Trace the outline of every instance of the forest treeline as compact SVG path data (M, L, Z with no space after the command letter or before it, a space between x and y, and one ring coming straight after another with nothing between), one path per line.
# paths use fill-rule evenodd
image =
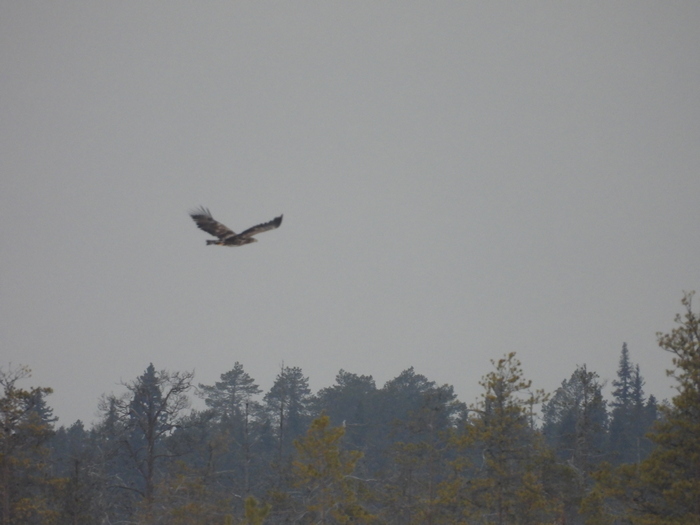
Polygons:
M492 370L481 379L481 397L470 406L458 400L451 385L439 385L409 368L378 389L372 377L340 371L333 385L312 394L301 368L282 367L272 387L264 393L238 361L212 385L196 384L193 372L173 372L149 366L139 378L123 383L123 395L104 395L99 403L100 419L88 429L81 421L58 428L49 403L50 387L22 388L20 383L31 375L27 366L0 370L0 423L0 524L346 524L700 524L700 316L692 311L692 292L683 297L684 313L676 316L677 328L657 336L661 349L672 353L677 396L663 404L644 393L644 378L623 343L610 399L604 399L602 379L585 365L577 366L551 395L532 388L514 352L492 362ZM207 409L195 410L189 406L193 395L203 398Z

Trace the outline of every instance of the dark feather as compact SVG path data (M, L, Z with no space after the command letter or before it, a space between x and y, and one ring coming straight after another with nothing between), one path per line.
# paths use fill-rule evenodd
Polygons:
M246 230L239 234L238 233L238 237L244 238L248 238L253 236L279 227L282 223L283 215L280 216L271 221L257 225Z
M201 207L200 208L191 212L190 215L200 229L220 239L224 239L226 237L235 235L235 233L227 227L218 221L214 220L210 212L207 208Z
M218 237L219 241L209 240L206 244L212 244L234 246L238 246L254 242L253 236L276 228L281 225L283 217L282 215L271 221L257 225L246 230L239 234L236 234L224 225L215 220L207 208L202 207L192 211L190 215L200 229L216 237Z

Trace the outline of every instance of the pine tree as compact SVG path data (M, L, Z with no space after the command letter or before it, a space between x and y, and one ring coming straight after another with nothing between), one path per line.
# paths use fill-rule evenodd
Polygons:
M606 436L606 422L607 418L606 405L602 395L603 386L597 373L590 371L585 365L577 367L571 377L563 382L543 408L543 433L546 439L562 463L555 474L557 480L556 487L564 506L563 512L567 522L575 523L579 513L579 509L582 499L591 491L593 483L591 473L604 457L603 453Z
M544 466L548 461L546 452L533 425L533 407L547 398L541 391L530 392L531 382L523 378L520 362L511 353L496 362L494 371L486 375L480 383L484 389L480 403L470 409L470 416L461 435L456 436L454 442L462 454L453 463L455 477L441 485L441 506L450 512L452 523L490 523L498 525L551 523L560 512L560 505L545 488L542 474Z
M650 437L657 447L643 464L641 471L642 480L646 481L647 487L659 500L644 502L648 505L643 514L662 517L669 522L686 523L700 523L700 315L692 310L692 292L685 295L682 302L686 309L685 315L675 317L679 326L667 334L657 334L660 347L673 355L673 364L676 368L668 372L677 382L678 393L667 410L663 410L664 417Z
M352 476L357 462L362 456L361 452L343 450L342 440L346 430L342 427L330 427L330 417L324 414L313 421L306 435L295 441L296 456L293 464L294 484L302 490L303 512L297 523L321 524L368 523L373 521L373 517L358 501L358 481Z
M5 371L0 367L0 386L2 393L0 400L0 517L2 525L21 523L29 524L46 522L58 515L53 500L55 480L51 479L48 463L48 450L46 443L53 433L53 418L52 413L45 403L45 397L53 392L51 388L37 387L27 390L17 387L16 382L31 376L30 368L24 366Z
M374 379L370 376L353 374L341 369L337 375L335 384L320 390L312 400L313 413L318 414L325 412L330 418L334 425L346 424L345 441L351 446L357 448L365 448L368 444L370 425L377 396L377 390Z
M311 401L311 390L309 390L309 379L305 377L300 368L283 366L274 383L264 398L266 412L274 426L277 440L277 459L280 466L292 451L292 444L297 437L303 434L310 419L309 408Z
M243 370L243 365L236 361L233 369L220 376L221 381L216 382L213 386L199 384L200 396L204 399L207 406L211 408L218 419L222 421L229 420L240 421L244 415L246 403L250 403L252 398L262 392L251 376Z
M550 400L543 407L543 432L551 446L556 450L558 457L571 464L583 477L588 476L598 462L602 461L607 419L606 404L602 394L603 385L597 373L590 371L584 365L578 367L568 380L563 381Z
M227 473L228 488L247 496L251 490L251 472L254 459L253 448L254 443L252 415L260 412L261 405L252 398L262 392L252 377L243 370L242 365L236 361L233 369L221 375L221 380L212 386L199 384L199 395L204 398L216 424L209 445L221 449L221 454L210 454L210 465L212 472L223 471Z
M647 458L637 465L623 465L616 470L603 469L597 476L601 489L607 496L607 506L613 515L626 518L631 524L658 525L692 525L700 523L700 427L700 315L692 310L692 293L687 293L682 300L686 314L676 316L677 327L667 334L657 333L660 347L673 355L674 368L667 373L677 381L678 392L668 407L661 407L662 417L648 437L657 445ZM616 507L616 503L624 505L622 509Z
M394 442L388 449L391 460L387 468L388 481L381 486L383 507L382 516L388 523L406 525L413 524L430 525L438 522L438 485L444 480L447 468L449 436L459 415L463 415L465 408L457 398L451 385L437 386L422 376L407 375L405 371L400 377L401 390L389 390L399 398L410 399L410 395L401 395L401 391L415 393L411 386L420 388L412 406L408 405L404 414L398 413L392 424L393 428L390 435ZM391 381L390 385L396 388L396 382ZM411 377L416 380L404 381Z

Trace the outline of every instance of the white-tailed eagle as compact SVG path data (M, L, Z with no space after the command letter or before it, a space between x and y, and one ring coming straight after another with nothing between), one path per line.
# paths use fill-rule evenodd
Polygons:
M238 234L232 231L224 225L213 218L210 212L207 208L201 207L192 211L190 215L200 229L218 238L215 240L210 239L206 241L206 245L237 246L257 242L254 236L263 232L277 228L282 224L283 214L271 221L254 226Z

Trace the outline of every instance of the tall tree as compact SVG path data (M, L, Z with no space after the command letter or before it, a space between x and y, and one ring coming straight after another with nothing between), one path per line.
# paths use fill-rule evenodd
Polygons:
M494 363L495 370L486 375L480 383L484 390L480 402L472 407L463 432L455 437L455 445L462 453L453 463L454 478L442 484L441 504L451 515L451 522L488 523L499 525L552 523L559 512L559 504L544 487L542 465L546 460L546 454L533 425L533 408L547 398L542 391L531 392L531 381L524 379L520 363L515 357L515 353L511 353Z
M463 415L466 407L458 400L451 385L438 386L410 368L386 384L381 393L385 398L384 407L396 407L394 418L386 417L391 426L388 436L392 442L387 451L390 460L384 468L386 480L381 485L383 510L382 517L389 523L407 525L417 523L429 525L438 522L437 496L439 483L443 480L447 465L448 436L459 416Z
M264 396L265 408L267 414L274 426L278 445L278 461L281 465L291 453L293 440L303 434L310 420L309 407L311 400L311 392L308 385L308 378L304 376L300 368L283 366L272 387Z
M627 344L623 342L617 373L617 379L613 380L612 384L615 388L612 393L614 399L611 405L615 408L622 407L629 405L632 397L633 381L633 372L634 368L630 360Z
M632 444L631 449L633 456L627 455L628 461L637 463L646 458L653 448L653 443L647 436L657 418L656 411L656 400L652 394L647 400L644 393L644 386L645 382L640 372L640 366L636 364L633 372L631 404L631 424L629 425Z
M612 393L613 399L611 404L613 408L611 416L609 434L609 448L613 462L619 464L640 461L643 447L642 439L648 428L646 419L643 415L645 402L643 389L644 381L640 373L638 365L634 365L631 361L626 343L623 343L617 374L617 378L612 383L615 388Z
M584 476L588 476L595 466L603 460L607 421L606 403L602 394L603 385L597 373L590 371L584 366L578 366L570 378L564 381L551 398L543 407L543 433L560 458L568 462Z
M154 501L157 469L157 464L168 458L172 458L174 454L165 448L164 441L176 427L184 410L189 407L188 392L192 386L193 372L170 372L163 370L157 372L151 363L142 375L134 381L122 384L129 390L125 395L119 398L112 396L108 397L106 406L112 411L105 416L118 418L121 428L119 442L121 452L131 466L130 477L116 482L116 486L139 495L142 499L147 516Z
M592 489L593 483L591 475L596 466L604 459L607 414L602 392L603 385L597 373L590 371L584 365L577 367L569 379L564 381L551 398L543 407L543 421L542 432L557 456L562 463L554 477L557 479L556 488L563 505L563 513L566 523L580 523L580 504Z
M312 400L313 413L318 414L325 412L330 418L332 423L336 425L345 424L346 432L344 439L350 446L360 449L365 448L368 444L368 436L377 394L377 390L374 379L370 376L353 374L341 369L337 374L335 384L320 390Z
M22 523L30 524L46 522L57 514L55 509L49 502L52 498L52 490L47 461L48 451L45 445L53 432L53 423L54 419L50 410L45 403L45 397L52 393L52 388L35 387L28 390L17 387L17 382L31 376L31 370L25 366L6 370L0 369L0 386L2 393L0 400L0 518L3 525Z
M700 428L700 315L692 309L692 293L686 293L682 300L685 310L684 316L677 315L675 319L678 326L668 333L658 333L658 343L662 349L672 354L674 368L667 373L676 380L678 393L667 407L661 407L662 417L648 437L657 445L647 458L637 465L622 465L617 471L603 470L598 476L599 482L607 491L607 495L624 504L624 517L634 524L655 525L688 525L700 523Z
M235 420L240 421L245 412L245 407L255 395L260 394L261 390L250 375L244 371L242 363L236 362L233 369L221 375L220 380L212 386L199 384L200 397L204 399L207 406L211 408L219 420Z
M51 450L52 462L54 474L63 479L59 491L60 504L58 522L68 525L88 524L105 516L105 509L99 504L104 501L105 489L104 479L99 475L101 468L100 462L101 458L93 438L93 433L85 429L83 423L79 420L67 428L62 426L57 430L49 442Z
M211 464L212 473L224 472L230 489L247 496L251 490L251 465L254 459L253 446L255 439L251 416L260 412L260 404L252 398L262 392L251 376L245 372L242 365L236 361L233 369L221 375L221 381L216 382L213 386L199 385L200 395L210 409L217 424L211 442L212 447L216 441L224 446L225 450L223 454L218 455L216 465Z

